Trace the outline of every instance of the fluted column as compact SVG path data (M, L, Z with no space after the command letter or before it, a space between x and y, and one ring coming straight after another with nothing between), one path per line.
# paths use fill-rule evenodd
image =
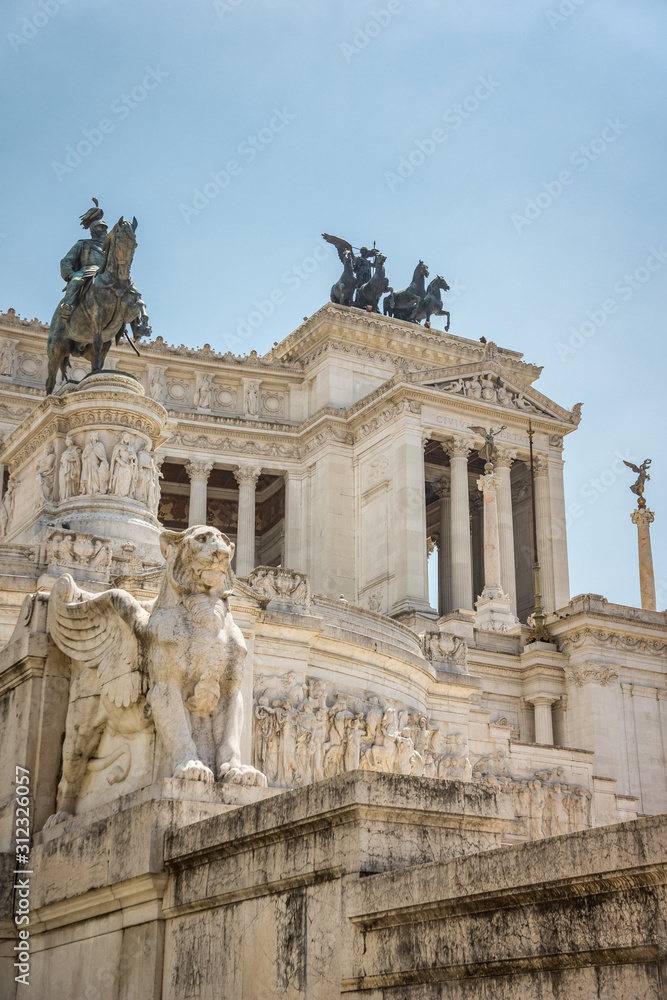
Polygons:
M504 449L496 448L495 468L500 484L498 495L498 523L500 558L500 581L503 591L509 596L512 614L516 615L517 610L513 515L511 484L511 467L517 453Z
M417 612L432 617L437 613L429 606L428 593L424 453L424 444L421 427L415 422L407 422L395 432L392 443L393 479L393 511L391 517L391 530L392 561L394 577L392 589L394 594L389 615L396 616Z
M445 446L450 458L451 473L450 534L451 579L451 601L452 609L464 608L471 609L473 600L472 589L472 572L470 538L468 471L468 463L467 459L471 449L468 440L461 438L455 438Z
M187 460L185 464L186 471L190 479L189 522L189 526L200 525L205 525L207 516L207 485L209 476L214 462L200 459Z
M302 533L301 529L303 517L302 502L302 477L290 471L285 473L285 510L284 533L284 549L283 562L284 566L305 573L305 562L302 552Z
M633 511L631 515L632 522L637 525L641 605L642 609L656 611L656 594L650 535L650 525L654 520L654 512L644 507Z
M236 559L236 575L246 578L255 566L255 490L258 479L261 473L261 467L238 467L234 472L239 489L238 517Z
M438 579L439 615L445 615L452 609L451 590L451 541L450 537L451 507L451 489L449 481L443 478L431 484L439 499L439 533L438 556Z
M534 463L535 501L538 554L540 566L540 582L543 608L546 614L555 611L554 569L551 530L551 518L549 472L548 458L541 456L535 456Z

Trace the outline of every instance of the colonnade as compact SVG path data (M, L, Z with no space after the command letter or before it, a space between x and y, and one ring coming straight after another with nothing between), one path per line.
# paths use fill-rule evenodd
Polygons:
M439 500L438 535L438 562L439 610L444 613L458 609L472 609L479 594L474 593L470 511L473 497L468 463L473 447L469 438L455 437L441 444L449 458L450 474L430 484ZM547 611L552 611L569 601L564 525L556 537L553 528L552 493L562 493L562 478L559 468L554 469L545 456L538 456L534 463L536 527L541 575L543 604ZM510 599L512 615L517 615L517 567L515 559L515 523L511 471L517 457L516 451L498 447L494 457L494 471L498 479L497 502L498 542L500 565L500 586ZM529 553L529 561L532 565L532 531L521 541ZM480 531L484 521L480 517Z

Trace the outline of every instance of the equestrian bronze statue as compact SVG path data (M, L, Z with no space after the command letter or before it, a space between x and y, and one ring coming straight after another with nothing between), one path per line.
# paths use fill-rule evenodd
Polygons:
M47 395L53 392L58 371L66 381L71 356L84 357L91 362L92 372L100 371L113 339L118 344L128 323L132 327L134 341L151 334L145 305L130 276L130 267L137 244L135 233L138 224L135 217L131 224L121 217L109 233L97 200L93 199L95 206L81 217L81 227L90 231L90 237L78 241L61 261L61 274L66 283L65 295L54 312L48 336L48 376L46 386Z

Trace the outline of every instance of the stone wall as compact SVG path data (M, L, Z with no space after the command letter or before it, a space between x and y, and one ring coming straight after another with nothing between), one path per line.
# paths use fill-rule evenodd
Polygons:
M317 1000L345 997L374 1000L622 1000L662 998L667 967L667 822L664 815L504 848L498 847L514 809L504 789L406 776L353 772L291 792L254 791L255 801L242 806L239 796L250 791L200 790L200 801L173 801L179 782L170 781L102 810L92 824L75 818L40 835L33 853L31 996L36 1000L144 1000L269 1000L279 996ZM12 938L3 942L2 996L14 1000Z

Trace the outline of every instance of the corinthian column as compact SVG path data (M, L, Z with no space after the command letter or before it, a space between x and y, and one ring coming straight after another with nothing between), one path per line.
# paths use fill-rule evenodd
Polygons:
M549 613L555 610L554 564L553 559L549 472L548 458L541 456L535 456L534 463L535 502L537 540L540 569L540 581L544 613Z
M239 489L238 517L236 559L236 572L238 576L245 577L255 568L255 488L262 469L258 467L238 467L234 472Z
M517 453L500 448L496 448L495 470L499 480L500 488L498 494L498 526L500 557L500 582L503 590L510 600L512 614L516 615L517 608L516 597L516 588L513 517L511 485L511 467Z
M208 478L213 467L213 461L195 459L186 461L185 467L190 480L189 521L189 526L200 525L205 525L207 516L207 486Z
M637 525L641 605L642 609L656 611L656 598L654 574L650 535L650 525L654 520L654 512L645 507L632 511L631 518L633 523Z
M439 528L438 565L439 615L445 615L451 610L451 577L450 573L451 557L450 525L451 517L451 490L449 481L444 478L432 483L432 487L439 498Z
M444 447L450 457L451 475L450 529L451 585L451 609L465 608L472 609L472 571L470 537L468 474L468 465L467 458L471 449L469 443L466 439L456 437Z

